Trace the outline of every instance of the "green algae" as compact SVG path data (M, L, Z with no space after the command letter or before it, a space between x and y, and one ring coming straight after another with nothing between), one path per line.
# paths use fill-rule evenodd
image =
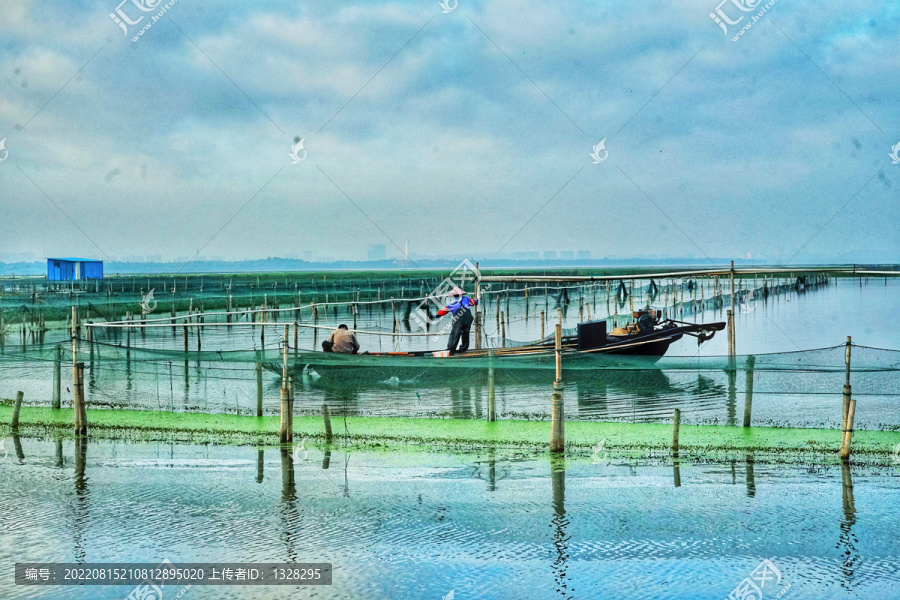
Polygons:
M478 447L511 447L546 449L549 443L550 421L503 420L498 421L396 417L337 416L331 418L336 438L357 442ZM90 437L154 440L163 439L213 443L278 443L280 417L155 411L93 409L88 411ZM750 428L710 425L682 425L680 429L680 454L700 457L727 453L820 454L827 460L837 460L841 436L838 430L761 427ZM589 450L601 443L603 450L650 452L670 452L672 428L667 424L573 421L565 424L566 449L575 452ZM72 410L43 407L22 407L20 421L21 432L64 432L73 428ZM853 456L888 458L900 442L900 432L878 431L855 431L853 439ZM324 439L324 422L319 416L294 416L294 439ZM8 433L13 408L0 405L0 431Z

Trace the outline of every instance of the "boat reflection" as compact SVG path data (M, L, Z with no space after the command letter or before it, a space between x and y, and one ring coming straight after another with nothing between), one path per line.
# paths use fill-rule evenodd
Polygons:
M432 414L461 419L488 418L492 406L498 418L525 417L548 411L549 404L545 402L551 382L540 373L492 369L479 369L461 373L437 383L419 379L405 380L392 376L385 379L370 377L364 380L335 377L302 377L304 392L322 394L325 401L336 414L354 415L385 411L401 414L407 411L425 416ZM721 410L723 399L733 424L733 394L727 396L724 376L717 380L705 373L668 372L658 369L635 370L626 369L597 372L576 371L564 376L567 390L567 413L570 418L620 420L635 422L655 422L662 415L668 416L674 407L689 408L693 411L713 409ZM298 396L298 409L303 407L303 396Z

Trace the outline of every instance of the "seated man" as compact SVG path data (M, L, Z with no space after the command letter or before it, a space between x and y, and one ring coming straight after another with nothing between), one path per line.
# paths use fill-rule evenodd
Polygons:
M349 331L347 325L341 324L331 335L328 340L322 342L322 347L325 352L344 353L350 353L354 354L358 353L360 346L353 332Z

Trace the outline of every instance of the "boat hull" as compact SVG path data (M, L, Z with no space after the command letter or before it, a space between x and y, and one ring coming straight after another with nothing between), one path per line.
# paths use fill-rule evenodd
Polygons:
M374 377L396 377L404 380L446 378L466 378L474 371L483 372L492 367L512 371L555 371L555 348L546 344L510 348L481 349L451 356L435 356L440 352L430 351L365 353L355 355L318 352L303 352L290 357L288 373L296 378L308 375L310 369L320 376L334 375L351 380L361 381ZM623 368L651 368L666 352L670 345L683 337L682 328L670 328L614 339L603 346L588 350L578 350L574 342L570 341L562 348L564 372L576 372ZM280 374L283 366L278 363L268 363L266 368Z

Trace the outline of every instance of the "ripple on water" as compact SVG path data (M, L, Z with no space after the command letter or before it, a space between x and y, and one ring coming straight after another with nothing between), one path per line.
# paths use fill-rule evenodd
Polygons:
M662 597L723 598L766 557L773 561L796 597L881 597L900 582L900 561L893 533L899 525L900 479L893 474L853 467L853 498L846 497L840 468L751 464L680 465L681 487L674 487L672 466L637 462L632 465L572 463L564 473L542 456L463 454L432 450L385 452L333 449L326 471L321 448L311 447L302 461L269 449L159 444L89 442L83 476L76 473L72 441L63 442L62 467L53 441L23 439L24 460L0 463L0 597L41 598L40 590L7 585L15 561L258 561L321 561L335 564L335 583L331 588L303 590L311 597L439 598L454 590L457 597ZM189 598L270 598L287 589L194 587ZM93 598L122 598L130 590L98 588ZM53 597L78 598L83 590L55 588Z

